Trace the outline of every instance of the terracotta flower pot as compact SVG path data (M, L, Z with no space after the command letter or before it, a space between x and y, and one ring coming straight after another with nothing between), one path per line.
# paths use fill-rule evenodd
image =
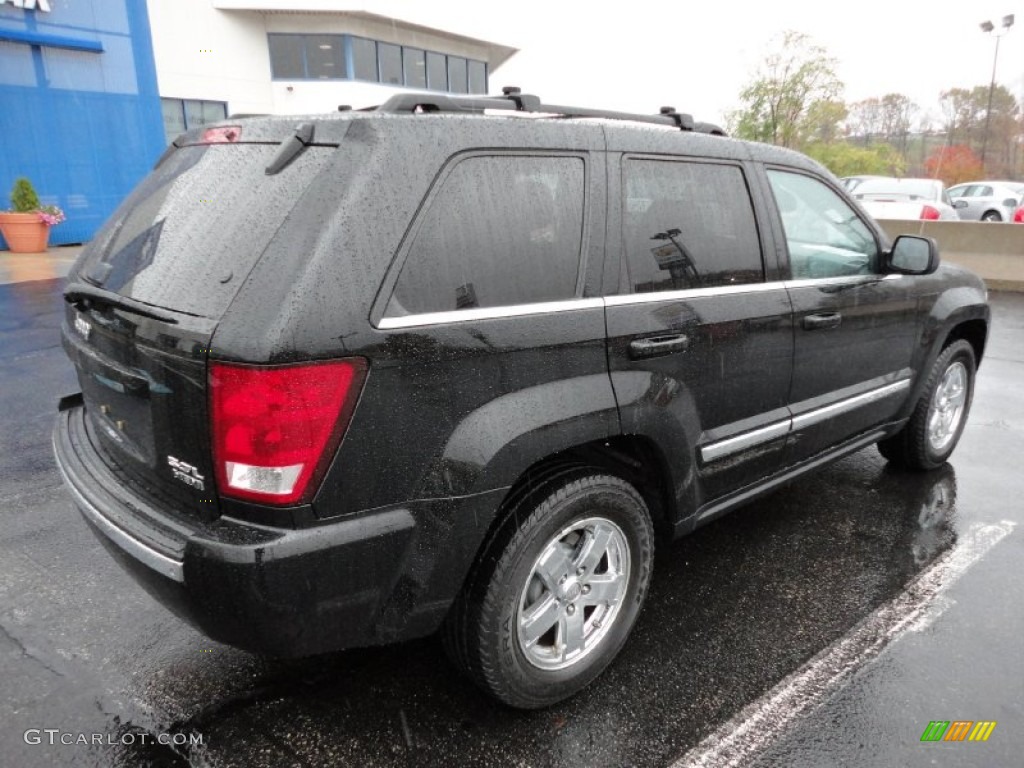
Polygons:
M0 217L0 230L10 250L15 253L44 253L47 249L49 226L39 219L38 213L19 213L1 212Z

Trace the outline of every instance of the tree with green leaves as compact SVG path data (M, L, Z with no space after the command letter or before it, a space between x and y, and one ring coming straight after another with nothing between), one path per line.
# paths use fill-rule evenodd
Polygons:
M740 94L742 107L729 117L733 133L740 138L771 143L797 149L811 139L828 140L838 134L838 127L847 114L841 99L843 85L836 73L836 60L808 36L797 31L787 31L774 39L752 82Z

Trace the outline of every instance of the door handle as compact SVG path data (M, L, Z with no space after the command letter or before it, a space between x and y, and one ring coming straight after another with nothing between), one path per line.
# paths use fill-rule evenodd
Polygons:
M629 358L634 359L643 359L685 351L689 344L689 338L683 334L676 334L635 339L629 343Z
M804 329L809 330L827 329L839 327L842 321L842 314L837 313L820 314L810 315L803 318L802 325Z

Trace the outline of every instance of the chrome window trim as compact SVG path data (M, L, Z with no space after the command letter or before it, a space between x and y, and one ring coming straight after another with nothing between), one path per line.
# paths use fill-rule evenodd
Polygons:
M841 277L775 281L645 293L616 295L599 298L580 298L538 303L425 313L381 318L376 327L381 330L390 330L441 324L506 318L540 314L673 301L679 301L730 295L739 295L795 288L853 284L863 282L899 279L904 275L891 274L886 276L872 275L860 275Z
M709 444L701 448L701 458L704 463L710 462L772 440L787 434L791 428L791 419L784 420L732 437Z
M900 274L871 274L869 275L859 275L801 279L797 278L790 278L784 281L786 288L790 289L802 287L814 287L836 285L844 285L895 280L904 276Z
M605 300L607 306L618 306L678 300L685 300L717 296L753 293L784 289L784 281L772 281L770 282L752 283L737 285L729 285L671 291L660 291L644 293L608 296Z
M910 388L911 378L906 378L804 413L772 424L704 445L700 449L701 461L708 463L770 441L788 433L809 427L833 417L858 408Z
M850 411L897 393L910 387L911 380L907 378L845 399L829 405L817 408L792 418L793 432L813 425L845 412Z
M382 330L388 330L458 322L463 322L505 318L537 314L564 312L603 308L605 300L601 298L578 298L565 300L527 304L424 313L402 316L381 318L377 327Z

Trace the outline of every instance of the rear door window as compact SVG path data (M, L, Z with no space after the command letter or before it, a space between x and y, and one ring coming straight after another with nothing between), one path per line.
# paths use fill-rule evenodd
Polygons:
M733 165L640 159L632 158L625 161L624 184L623 237L632 291L636 293L677 290L761 282L765 278L761 248L750 197L742 170Z
M585 168L582 158L502 155L469 157L459 162L444 180L417 225L409 250L386 311L387 317L469 309L520 305L571 298L576 295L582 242Z

